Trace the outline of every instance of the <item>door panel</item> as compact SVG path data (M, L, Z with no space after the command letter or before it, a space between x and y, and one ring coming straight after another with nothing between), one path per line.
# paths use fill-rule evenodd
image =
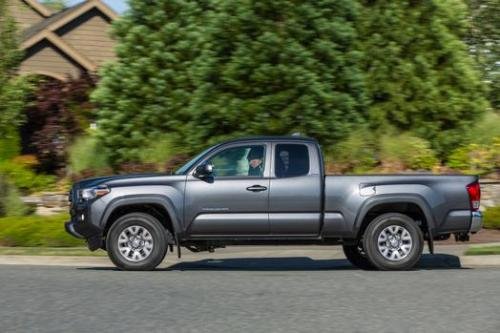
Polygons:
M270 183L269 174L270 156L267 152L271 146L267 144L236 144L222 147L200 163L212 163L214 167L214 177L205 180L197 178L191 174L187 177L185 197L185 222L188 226L187 231L191 236L212 236L216 235L229 236L268 235L270 231L269 222L269 189Z
M283 144L277 143L273 148L273 172L270 186L269 211L271 235L307 235L316 236L320 232L322 191L321 184L321 177L312 163L317 157L313 155L315 150L307 144Z
M185 208L186 220L191 222L188 232L192 235L242 235L269 234L268 201L269 191L250 191L246 188L257 185L269 188L269 179L215 179L213 183L206 182L195 178L187 182Z
M321 205L321 184L318 176L301 176L303 177L283 178L278 179L274 177L271 181L270 200L270 222L272 234L314 235L319 234Z

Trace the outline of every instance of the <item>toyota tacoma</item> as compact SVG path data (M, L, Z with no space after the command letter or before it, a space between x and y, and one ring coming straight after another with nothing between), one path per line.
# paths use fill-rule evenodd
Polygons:
M151 270L161 263L168 250L181 254L181 247L195 252L209 251L229 245L278 245L285 244L308 245L342 245L345 255L352 264L364 269L393 270L410 270L419 261L426 241L432 254L434 240L446 239L452 235L458 240L465 241L481 228L480 189L477 176L423 174L330 176L325 174L320 145L313 139L292 136L288 137L257 137L228 141L206 149L172 174L155 174L112 176L84 180L74 184L69 194L71 220L65 224L66 230L73 236L86 239L90 250L105 249L116 267L126 270Z

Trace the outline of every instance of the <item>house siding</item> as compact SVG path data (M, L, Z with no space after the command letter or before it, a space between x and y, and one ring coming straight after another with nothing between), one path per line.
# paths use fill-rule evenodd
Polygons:
M110 23L105 16L102 15L100 11L94 9L79 17L55 32L67 43L77 50L83 55L96 64L100 65L104 62L115 58L114 48L115 43L109 35Z
M10 15L15 19L18 24L20 29L24 29L41 21L44 17L21 0L7 0L7 9Z

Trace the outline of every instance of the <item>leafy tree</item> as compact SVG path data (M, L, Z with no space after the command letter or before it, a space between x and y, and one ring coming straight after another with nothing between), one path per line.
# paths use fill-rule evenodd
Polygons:
M0 159L7 159L15 156L18 152L18 138L17 129L24 119L19 114L25 104L25 96L27 89L27 83L16 75L23 54L19 51L18 44L16 25L14 21L8 14L6 4L6 0L0 0Z
M370 103L369 112L372 126L384 129L388 125L392 125L404 131L409 130L430 141L442 158L461 141L468 126L483 113L487 106L487 102L484 97L484 88L463 40L467 29L467 8L463 2L458 0L408 0L402 1L380 0L363 0L364 14L359 24L362 39L361 44L365 57L363 64L366 75L366 80Z
M193 118L186 131L191 146L197 147L232 136L263 134L287 134L298 132L320 139L322 143L329 145L346 136L353 125L363 122L363 95L362 76L357 64L361 55L353 48L356 37L355 22L358 10L355 2L343 0L301 2L285 0L261 1L216 1L212 12L207 15L207 33L201 54L194 63L192 71L197 89L192 96L192 102L188 109Z
M477 61L483 74L483 80L487 83L489 90L489 98L492 105L495 109L500 109L500 14L500 0L468 0L471 17L471 23L466 40L470 47L470 51Z
M154 138L158 138L168 132L180 133L179 129L189 118L185 111L190 99L191 93L194 89L188 70L193 60L198 54L201 32L204 28L202 22L207 5L202 0L165 0L151 1L131 0L129 9L124 16L114 23L113 32L119 43L116 49L118 60L104 67L101 73L102 79L92 98L99 105L98 124L102 134L100 138L107 150L112 162L116 165L125 161L136 161L140 159L141 148Z

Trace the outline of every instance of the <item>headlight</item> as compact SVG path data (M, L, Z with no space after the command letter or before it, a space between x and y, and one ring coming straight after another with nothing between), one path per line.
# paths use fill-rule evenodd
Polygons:
M104 186L99 186L91 188L87 189L83 189L81 192L81 195L84 200L91 200L95 198L101 197L109 193L110 189L108 187Z

